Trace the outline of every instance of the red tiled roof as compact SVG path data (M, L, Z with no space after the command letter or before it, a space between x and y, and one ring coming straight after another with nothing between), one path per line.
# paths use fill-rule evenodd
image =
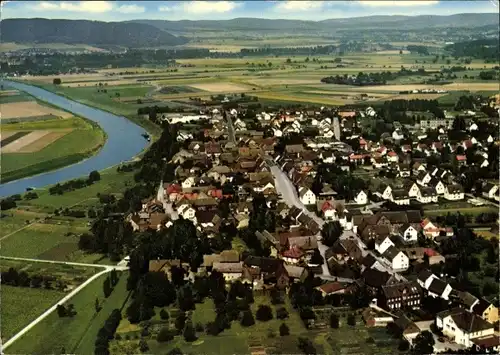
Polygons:
M431 248L425 248L424 251L425 254L430 257L439 255L436 251Z
M393 156L397 156L397 153L393 151L392 151L388 153L388 156L395 157Z
M330 201L326 201L322 204L321 208L322 212L326 212L324 211L335 209L333 205L332 205Z
M283 256L289 258L293 258L297 259L302 257L304 254L304 252L298 247L294 245L295 246L289 247L291 248L287 250L282 253Z
M172 193L178 193L182 191L182 189L180 185L176 184L171 184L167 187L166 192L169 196Z
M466 160L466 156L464 155L457 155L456 158L456 160L460 161L464 161Z
M473 146L473 142L470 140L465 140L463 143L466 148L469 148Z
M366 140L365 140L362 138L359 139L359 144L362 145L366 145L367 144Z
M330 282L319 286L319 288L320 290L327 294L329 294L345 289L345 286L342 284L338 282Z
M222 199L221 198L223 197L223 193L221 189L213 189L208 191L208 195L214 198Z

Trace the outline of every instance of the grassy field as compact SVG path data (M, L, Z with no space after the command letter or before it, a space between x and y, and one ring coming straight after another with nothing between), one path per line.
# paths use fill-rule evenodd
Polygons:
M73 304L77 313L73 318L59 318L56 312L54 312L33 328L24 336L13 344L9 349L9 353L22 354L41 354L56 353L64 349L64 353L93 354L95 339L98 331L103 325L113 309L122 307L127 300L128 294L126 287L127 274L123 273L110 298L104 299L102 291L102 284L106 274L95 280L67 302ZM96 297L100 301L102 308L100 312L96 314L94 305Z
M2 285L1 289L2 293L1 306L1 329L2 339L4 342L14 335L44 311L63 297L65 293L60 291Z
M47 190L37 190L38 199L28 201L24 200L17 202L18 208L2 212L3 216L0 220L0 239L3 256L25 257L69 261L74 261L90 263L97 263L110 262L99 254L86 254L78 249L78 235L88 231L88 218L57 217L53 216L45 222L44 219L50 215L58 208L72 208L86 211L99 203L96 194L103 193L120 194L133 179L133 173L118 173L114 167L101 172L101 180L88 187L66 193L61 196L50 195Z

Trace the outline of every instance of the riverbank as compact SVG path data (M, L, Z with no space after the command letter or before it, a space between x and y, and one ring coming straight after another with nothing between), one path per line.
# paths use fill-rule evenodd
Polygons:
M74 150L64 158L60 155L57 160L48 159L45 164L37 162L35 158L31 158L34 166L20 173L3 175L4 180L0 187L0 197L24 192L29 187L37 188L75 178L87 175L94 170L98 171L130 160L137 156L148 146L148 142L141 136L144 130L124 117L115 115L77 102L72 101L41 88L18 82L5 82L5 84L18 90L26 92L37 99L48 103L53 106L69 112L78 117L82 117L87 128L86 137L72 137L70 133L60 139L66 146L58 148L61 150L69 148ZM29 177L18 179L19 177L41 172L48 169L49 167L52 171ZM85 142L90 144L91 149L77 151ZM6 162L14 167L15 162ZM5 177L9 180L16 179L5 183ZM61 167L68 164L72 165Z
M162 128L146 119L139 117L133 109L129 109L126 104L109 99L109 95L105 101L104 96L99 96L97 101L94 95L93 87L75 88L71 88L50 84L43 84L39 82L28 80L15 80L16 82L29 84L48 91L71 100L78 102L87 106L96 108L110 113L110 114L122 116L145 129L153 139L159 137L162 131ZM112 90L120 86L106 88Z

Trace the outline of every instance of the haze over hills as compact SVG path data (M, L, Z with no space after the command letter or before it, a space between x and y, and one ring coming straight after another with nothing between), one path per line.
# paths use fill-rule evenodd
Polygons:
M33 18L35 19L8 19L1 21L0 26L2 42L33 43L54 43L77 44L102 45L113 45L133 47L154 46L160 46L164 45L171 46L183 44L188 41L184 38L174 36L149 24L126 22L104 22L84 20L66 20Z
M247 36L249 33L276 34L284 33L305 34L309 36L338 34L342 32L356 33L360 31L417 31L437 29L453 29L474 30L478 33L482 33L483 28L489 32L496 31L499 23L497 14L488 13L480 14L469 13L446 16L425 15L415 16L375 16L332 19L316 21L251 18L239 18L228 20L182 20L178 21L164 20L138 20L119 22L105 22L85 20L69 20L36 18L30 19L7 19L0 22L2 42L31 43L43 44L48 43L83 44L98 46L110 45L139 48L144 47L175 46L187 43L189 37L199 36L209 32L223 32L227 35Z
M472 28L490 25L499 25L498 14L487 13L481 14L471 13L469 14L460 14L445 16L430 15L410 16L376 16L330 19L319 21L289 20L279 19L245 18L239 18L228 20L196 20L198 21L188 20L173 21L167 20L135 20L130 22L154 25L160 29L173 31L188 32L199 29L222 30L250 30L254 31L277 30L306 30L323 31L349 29L371 29L375 28L380 29L387 29L396 28L405 29L457 27L468 27Z

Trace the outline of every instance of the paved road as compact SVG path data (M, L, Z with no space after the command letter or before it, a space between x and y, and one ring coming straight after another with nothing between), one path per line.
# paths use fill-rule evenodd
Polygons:
M270 168L275 180L276 189L281 195L284 201L290 206L295 206L301 209L318 223L320 227L324 225L324 221L306 208L298 198L296 190L294 186L286 174L281 170L278 167L272 158L266 157L265 159ZM381 265L378 269L381 271L385 271L402 279L405 279L403 277L396 273L388 266L386 262L372 252L366 249L366 245L364 243L353 231L348 230L344 230L340 238L343 239L354 239L357 243L362 252L363 257L370 253ZM325 253L328 247L319 241L318 242L318 249L325 260L325 262L322 266L323 273L319 277L327 280L336 278L332 274L331 276L326 262ZM372 203L372 205L378 205L378 203Z
M235 135L235 132L232 119L230 116L227 116L227 120L228 136L229 140L234 144L236 144L237 143Z
M79 266L103 268L103 270L93 275L48 309L6 342L1 345L0 353L3 354L6 349L36 325L56 310L58 305L62 305L82 290L94 280L114 269L121 271L127 270L128 266L105 265L101 265L69 262L23 258L7 257L0 256L3 259L23 261L37 262L68 265Z
M314 219L321 228L325 222L324 221L306 208L299 199L295 187L285 173L280 169L279 169L271 158L265 158L270 168L275 180L276 190L281 196L287 205L299 208L307 215ZM325 252L329 248L318 240L318 249L323 257L324 258L324 262L322 266L323 276L328 278L332 276L329 271L326 261Z
M115 269L119 271L123 271L129 268L126 266L122 266L102 264L95 264L79 263L62 261L50 260L37 259L27 258L0 256L0 259L23 261L35 262L44 263L59 264L76 266L87 267L103 268L109 271Z

